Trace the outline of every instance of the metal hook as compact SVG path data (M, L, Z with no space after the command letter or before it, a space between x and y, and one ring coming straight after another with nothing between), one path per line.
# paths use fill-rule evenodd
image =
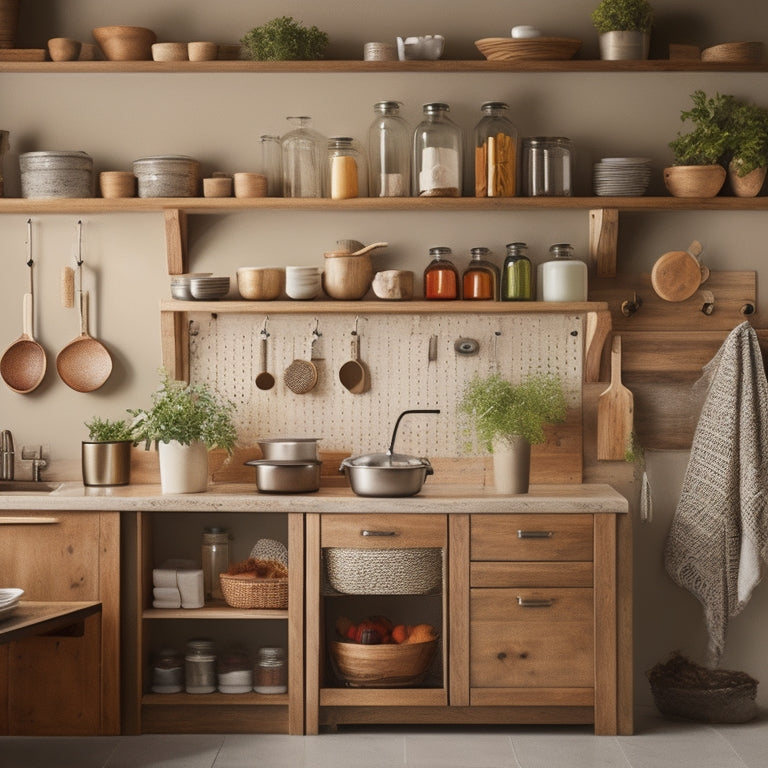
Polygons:
M34 262L32 256L32 222L31 218L28 218L26 223L27 223L28 234L27 247L27 253L28 257L26 262L28 267L32 267Z
M77 223L78 232L77 257L76 262L78 267L83 264L82 251L82 220L78 220Z
M319 322L318 318L315 318L315 327L312 333L314 337L318 338L322 336L322 334L319 330Z
M621 303L621 313L626 317L630 317L636 313L642 304L642 299L638 296L636 291L633 291L633 296L632 300L626 300Z
M358 326L359 316L355 316L355 326L353 332L352 330L352 335L355 336L359 335L358 334Z
M714 310L715 306L715 301L714 294L710 291L702 291L703 304L700 309L702 313L708 316L712 314Z
M265 339L269 337L270 335L267 330L267 323L269 319L269 315L266 315L264 319L263 327L260 331L260 335L264 337Z

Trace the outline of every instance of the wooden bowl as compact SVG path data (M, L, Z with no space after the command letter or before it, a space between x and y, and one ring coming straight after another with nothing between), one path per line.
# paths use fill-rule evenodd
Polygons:
M184 61L188 60L188 50L187 43L183 42L161 42L152 44L151 49L152 59L159 62L168 61Z
M242 267L237 269L236 275L238 290L242 298L248 300L264 301L275 300L282 294L285 284L285 269L277 267Z
M726 169L719 165L697 165L692 166L671 166L664 169L664 182L669 192L676 197L696 198L694 197L708 198L715 197L723 186L726 176Z
M119 25L98 27L92 29L92 34L102 51L106 59L112 61L139 61L152 59L152 46L156 41L156 35L152 30L141 27Z
M756 64L764 62L764 46L762 42L734 42L730 43L725 43L706 48L702 50L700 55L701 61L710 62L743 63Z
M513 38L486 38L475 41L475 45L488 60L565 60L573 58L580 49L582 41L579 39L552 37L524 38Z
M417 643L365 645L351 642L335 641L330 642L330 651L337 674L349 687L369 687L378 688L403 687L418 684L423 680L436 651L438 640L432 640L427 642Z
M71 61L78 60L80 55L82 46L81 42L74 39L61 37L49 39L47 44L49 55L52 61L56 62L61 61Z
M99 174L99 184L102 197L111 199L116 198L127 198L134 197L136 193L136 178L131 171L104 171Z

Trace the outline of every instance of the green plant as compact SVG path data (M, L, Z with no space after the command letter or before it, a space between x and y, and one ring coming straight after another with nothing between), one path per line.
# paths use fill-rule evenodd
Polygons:
M94 442L110 442L133 441L133 429L126 419L117 420L103 419L99 417L95 417L84 424L89 432L89 441Z
M479 441L490 452L494 438L518 435L528 440L531 444L542 443L545 439L543 424L563 422L566 418L567 406L560 377L546 374L529 376L515 386L496 372L484 377L475 376L467 383L458 406L458 410L467 431L474 431Z
M315 26L307 27L287 15L273 19L260 26L253 28L241 38L241 43L247 48L252 59L260 61L315 60L322 58L329 43L328 35Z
M640 31L647 32L651 30L653 19L653 8L647 0L602 0L592 13L591 18L596 29L600 34L612 31Z
M729 155L728 159L738 176L744 176L754 170L768 166L768 110L755 104L744 102L738 102L731 114L728 142Z
M708 97L703 90L696 90L691 96L693 104L692 109L681 111L681 118L683 122L690 120L694 126L693 130L685 134L679 134L669 145L673 152L675 165L699 165L722 164L731 142L732 114L738 103L734 96L717 94L713 97Z
M133 417L132 428L136 442L145 441L147 449L151 443L176 441L188 445L199 440L209 448L222 448L231 453L237 438L233 417L235 406L231 401L219 401L205 384L189 384L171 379L166 371L162 371L162 387L152 394L152 406L147 410L142 409L128 410Z

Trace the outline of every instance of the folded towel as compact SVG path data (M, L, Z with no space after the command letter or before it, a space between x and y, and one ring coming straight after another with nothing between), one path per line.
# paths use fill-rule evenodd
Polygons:
M168 600L175 601L181 599L180 590L176 587L153 587L153 598L157 600Z
M153 602L153 607L160 609L176 609L181 608L181 603L180 599L176 600L161 600L155 599Z
M193 570L177 570L176 575L179 591L181 595L181 607L190 609L199 608L204 607L204 600L203 571L199 569Z
M153 571L153 586L160 588L177 588L176 573L176 568L155 568Z

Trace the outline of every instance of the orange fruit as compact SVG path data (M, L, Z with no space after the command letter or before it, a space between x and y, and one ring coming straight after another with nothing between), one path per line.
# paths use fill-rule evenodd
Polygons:
M397 624L399 625L394 626L391 632L391 638L394 643L399 644L406 642L408 638L408 634L406 626L402 624Z

